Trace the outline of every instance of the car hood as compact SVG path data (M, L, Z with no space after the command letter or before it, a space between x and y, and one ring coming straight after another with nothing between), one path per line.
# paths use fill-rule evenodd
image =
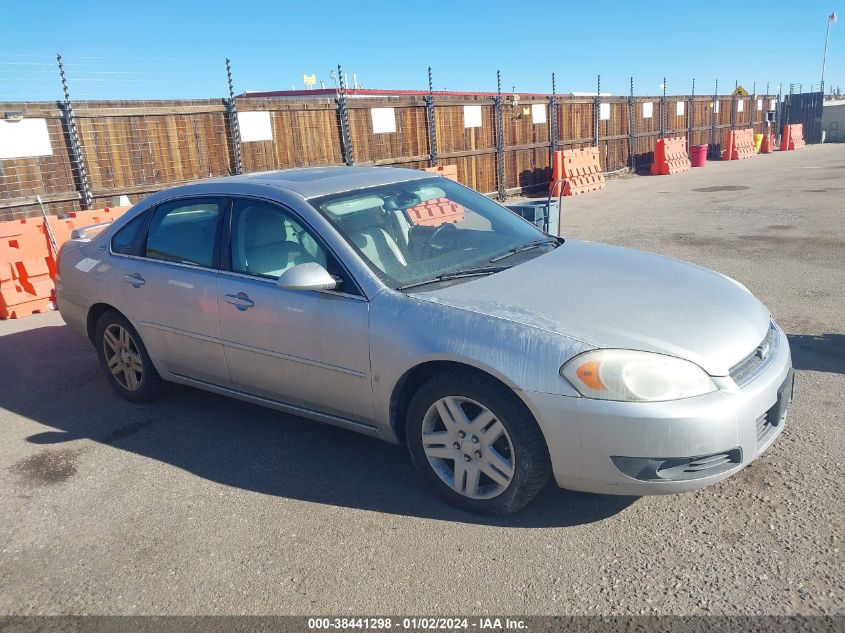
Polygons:
M770 321L769 312L749 291L725 276L690 263L637 250L574 240L568 240L555 250L497 274L425 292L414 293L417 298L516 322L579 340L594 347L631 349L663 353L693 361L714 377L727 375L730 368L753 351L766 335Z

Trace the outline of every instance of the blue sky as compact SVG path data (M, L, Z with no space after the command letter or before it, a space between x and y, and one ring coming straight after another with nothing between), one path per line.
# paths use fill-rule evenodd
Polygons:
M550 92L550 74L556 72L559 92L595 90L596 74L602 74L602 91L627 94L629 77L634 75L636 94L657 94L666 75L668 93L687 93L695 77L697 94L712 93L716 76L727 92L737 80L750 91L755 80L761 93L767 84L804 84L805 90L819 85L827 14L845 11L844 0L750 1L598 2L413 2L319 1L292 3L277 2L90 2L79 0L71 2L18 2L3 10L0 34L0 99L55 99L61 95L54 54L63 53L73 98L190 98L226 96L225 57L231 57L236 91L302 88L302 74L313 74L331 86L329 71L339 63L367 88L425 89L427 65L433 66L436 89L495 91L497 68L502 70L503 90ZM845 87L845 19L832 26L825 85Z

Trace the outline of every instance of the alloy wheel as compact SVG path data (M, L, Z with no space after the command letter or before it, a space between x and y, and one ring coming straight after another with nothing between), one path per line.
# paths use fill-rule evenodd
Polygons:
M510 438L504 426L488 408L473 400L458 396L449 396L437 400L428 410L422 423L422 437L423 449L430 465L442 481L463 496L474 499L490 499L500 494L511 484L515 471L515 452Z
M103 344L107 366L120 385L130 391L136 391L141 385L143 374L143 366L138 348L132 336L127 329L118 324L111 324L104 331Z

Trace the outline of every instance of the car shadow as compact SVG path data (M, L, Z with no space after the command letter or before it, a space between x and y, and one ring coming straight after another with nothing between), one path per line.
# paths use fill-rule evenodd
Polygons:
M8 440L55 446L86 439L166 463L212 481L259 493L324 504L456 522L522 528L573 526L599 521L619 513L636 501L636 497L596 495L560 490L551 482L531 505L513 517L485 517L455 509L434 495L414 472L405 448L330 426L190 388L171 385L156 402L132 404L115 395L102 375L91 345L64 326L48 326L0 336L0 407L55 429Z
M845 374L845 335L837 333L828 333L819 335L787 334L791 350L793 365L795 369Z

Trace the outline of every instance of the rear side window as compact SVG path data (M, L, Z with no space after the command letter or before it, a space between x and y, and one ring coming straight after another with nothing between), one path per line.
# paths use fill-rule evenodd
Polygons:
M153 259L201 266L211 268L214 264L215 245L217 244L220 221L225 200L212 198L184 200L163 204L156 209L151 220L146 242L145 255Z
M140 233L146 222L148 215L147 213L142 213L131 220L112 237L111 246L112 252L117 254L132 255L140 255L141 247Z

